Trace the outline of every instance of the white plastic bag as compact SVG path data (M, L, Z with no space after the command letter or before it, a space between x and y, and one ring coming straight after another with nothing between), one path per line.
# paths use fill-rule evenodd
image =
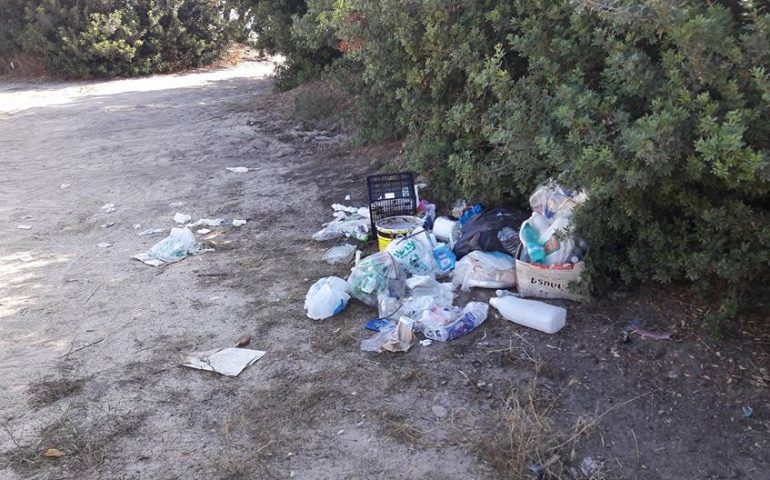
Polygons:
M306 296L304 307L307 311L307 316L312 319L317 320L328 318L344 310L350 297L348 293L348 285L346 281L338 277L331 276L320 279L315 284L311 286Z
M396 239L390 242L386 249L402 266L406 271L413 275L430 275L436 271L435 261L433 255L433 249L423 232L412 236Z
M500 252L489 252L473 251L458 261L452 275L452 283L466 292L472 287L491 288L507 288L515 286L516 282L515 269L515 258Z
M354 245L345 244L339 246L333 247L327 251L323 258L328 264L348 263L352 260L357 249Z

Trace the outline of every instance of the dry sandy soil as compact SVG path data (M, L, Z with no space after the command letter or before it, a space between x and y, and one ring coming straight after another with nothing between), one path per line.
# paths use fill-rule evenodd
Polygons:
M326 246L309 238L330 215L329 205L350 193L356 205L364 204L365 174L397 154L398 147L364 151L296 130L290 96L276 96L270 88L271 63L248 62L229 69L106 82L0 85L0 333L0 479L426 478L431 479L553 478L576 479L770 479L769 340L753 322L746 322L727 340L716 340L701 332L698 309L679 291L649 289L589 306L570 305L569 325L554 337L518 327L495 315L468 337L399 354L368 354L358 348L373 310L354 302L341 315L320 323L306 319L302 307L305 291L319 276L346 275L349 266L331 267L320 260ZM247 218L244 227L216 229L206 240L215 250L160 269L130 259L163 236L139 237L133 224L169 228L177 211L200 217ZM252 346L268 354L234 379L178 366L179 353L228 346L244 333L253 336ZM633 317L649 328L674 332L674 341L660 342L622 333ZM226 172L229 165L259 168L246 174ZM42 456L49 447L64 453L59 459ZM550 473L532 473L530 464L538 464ZM111 214L99 209L108 202L117 206ZM488 292L472 292L471 298L488 299ZM745 418L741 408L751 406L754 414Z

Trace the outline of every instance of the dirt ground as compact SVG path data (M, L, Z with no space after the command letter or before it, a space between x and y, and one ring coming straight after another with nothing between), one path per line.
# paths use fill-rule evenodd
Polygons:
M330 205L351 194L355 205L365 204L365 175L398 155L398 146L355 149L334 133L309 132L294 115L292 95L275 95L270 83L271 62L248 62L226 69L110 82L0 84L0 341L0 479L328 479L411 478L434 479L770 479L770 337L760 334L762 317L749 319L728 339L717 340L702 332L699 309L678 289L649 288L587 306L569 304L568 327L552 336L516 326L494 314L468 337L395 355L361 352L359 342L370 335L361 326L376 313L355 301L340 315L320 323L306 318L302 306L308 287L321 276L346 276L349 266L329 266L320 260L327 245L309 238L331 215ZM131 259L164 236L139 236L135 225L169 228L177 211L194 217L248 218L246 226L222 228L200 238L216 250L156 269ZM229 346L244 333L267 355L233 379L178 366L179 353ZM647 329L672 332L674 341L657 341L623 333L631 319L639 319ZM457 300L487 299L490 292L476 291ZM234 165L257 169L240 175L224 170ZM42 455L52 447L64 454L56 459ZM100 208L114 202L114 213Z

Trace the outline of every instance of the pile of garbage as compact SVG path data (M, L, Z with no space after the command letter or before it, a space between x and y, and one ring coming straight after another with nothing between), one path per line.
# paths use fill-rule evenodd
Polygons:
M377 334L361 343L364 351L408 351L421 335L426 345L433 341L446 342L466 335L487 320L490 304L510 321L548 333L556 333L566 325L566 309L535 300L528 300L520 297L533 297L579 299L570 289L570 283L578 280L587 249L586 243L571 233L571 221L575 208L588 198L584 192L573 192L552 183L537 189L530 199L532 214L502 207L487 209L479 204L469 206L463 201L457 203L449 216L435 217L435 206L423 200L419 216L391 217L375 222L377 232L371 232L371 214L366 209L333 204L334 219L312 237L319 241L349 237L363 242L373 233L378 235L380 251L361 259L355 245L341 245L329 249L324 258L330 263L355 263L348 278L328 277L318 280L308 291L305 302L308 317L319 321L343 312L351 298L377 309L378 316L364 326ZM455 305L456 290L468 291L472 288L496 289L496 295L488 302L470 302L462 306ZM506 291L518 287L518 293Z

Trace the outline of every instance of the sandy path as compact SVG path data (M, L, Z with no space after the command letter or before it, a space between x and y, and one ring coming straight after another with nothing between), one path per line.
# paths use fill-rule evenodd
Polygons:
M254 107L254 101L269 91L270 63L247 63L222 71L96 83L0 86L0 223L4 231L0 243L0 418L9 432L0 434L0 448L9 463L0 478L288 478L292 471L297 478L367 478L447 469L444 476L465 478L473 463L460 460L441 468L434 452L419 453L361 426L369 406L340 407L338 395L353 396L380 367L361 358L354 338L344 332L348 359L319 366L300 307L310 279L331 273L317 261L319 249L306 240L328 214L319 185L362 185L333 167L310 162L300 151L264 132L271 120ZM226 229L216 236L217 250L159 270L129 259L163 237L139 237L133 225L169 228L177 210L198 217L249 218L242 229ZM179 352L225 346L244 333L255 335L254 347L268 350L270 354L235 380L176 367ZM66 452L62 461L42 460L39 453L52 446ZM261 168L255 173L232 174L223 167L239 165ZM363 309L356 307L350 329L359 332ZM99 207L114 202L117 211L105 214ZM343 378L354 375L348 392ZM343 372L358 365L364 372Z

